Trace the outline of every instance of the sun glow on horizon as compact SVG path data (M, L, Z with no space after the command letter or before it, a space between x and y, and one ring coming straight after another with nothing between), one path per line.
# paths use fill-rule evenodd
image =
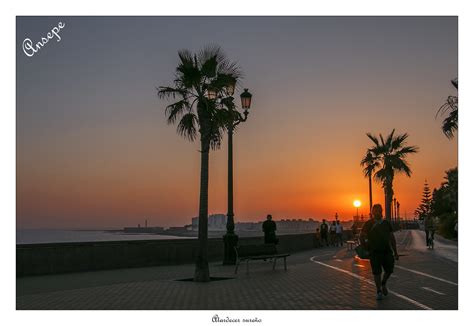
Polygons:
M354 200L353 204L355 208L356 206L358 209L361 205L361 201L359 200Z

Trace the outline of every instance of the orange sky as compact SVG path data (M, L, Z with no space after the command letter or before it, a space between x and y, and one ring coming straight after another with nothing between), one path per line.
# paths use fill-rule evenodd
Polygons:
M409 132L408 145L418 145L420 152L407 158L414 173L412 177L396 176L394 185L395 197L400 201L402 214L411 217L420 200L425 178L432 188L442 183L444 171L457 165L457 139L449 140L442 134L436 112L447 96L457 94L448 81L457 76L457 21L456 17L368 18L321 17L288 18L231 18L216 35L219 18L128 18L104 19L69 17L68 31L60 45L49 46L31 60L18 51L17 59L17 226L21 228L38 227L99 228L143 224L146 216L150 225L173 226L188 224L198 210L199 170L199 145L178 137L174 127L166 124L163 109L166 103L157 99L154 87L171 83L177 61L177 50L186 47L196 50L211 41L220 44L232 59L237 60L245 72L244 84L255 96L248 121L240 126L234 139L235 217L237 221L258 221L270 213L276 218L332 218L337 211L341 219L351 218L355 213L353 199L362 200L361 213L368 214L368 184L362 173L359 163L370 143L365 132L388 134L394 127L398 133ZM227 165L225 141L221 150L211 153L209 213L226 213ZM18 41L50 24L47 17L31 21L22 17L17 26ZM87 48L78 52L76 41L88 36L87 29L99 26ZM181 32L189 20L199 20L199 28L193 33ZM374 203L383 202L383 192L379 184L374 184ZM175 31L177 37L153 33L165 27ZM112 41L118 38L129 43Z

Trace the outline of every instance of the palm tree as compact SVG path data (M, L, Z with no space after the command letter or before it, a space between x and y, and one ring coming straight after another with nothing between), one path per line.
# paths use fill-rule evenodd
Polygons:
M452 139L454 135L458 128L458 96L448 96L447 100L439 109L436 115L436 117L439 115L443 115L447 114L447 117L443 121L442 128L443 132L447 138ZM458 79L456 78L451 81L451 82L454 87L458 90Z
M395 174L399 172L403 173L410 177L412 172L406 159L406 155L419 152L417 146L406 146L407 133L394 136L395 129L384 139L380 133L379 138L369 133L367 135L375 145L368 149L379 164L379 168L374 175L376 181L381 182L384 190L385 200L385 216L389 221L391 218L391 206L393 199L393 183Z
M364 167L363 171L365 178L366 176L369 180L369 196L370 210L369 214L371 217L371 211L373 203L372 196L372 176L375 169L379 167L380 163L372 153L369 149L366 153L366 154L360 163L361 166Z
M219 47L214 46L205 48L196 55L187 50L178 51L179 60L174 81L172 86L162 86L158 88L158 97L174 101L166 107L165 112L169 124L177 124L177 133L191 141L196 140L199 132L200 142L201 164L199 210L198 249L195 268L194 281L205 282L210 281L207 252L208 228L208 191L209 169L209 149L218 149L229 118L227 110L222 110L216 103L217 97L225 93L226 87L233 83L241 76L240 69L236 63L229 61Z

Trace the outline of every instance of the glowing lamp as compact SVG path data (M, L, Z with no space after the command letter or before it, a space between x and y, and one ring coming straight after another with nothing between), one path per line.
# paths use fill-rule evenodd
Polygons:
M217 90L213 88L209 88L207 91L207 98L210 100L215 100L217 97Z
M252 94L248 92L248 90L249 89L245 88L243 93L241 94L241 98L242 108L246 110L250 109L251 104Z
M233 96L234 92L235 92L236 80L237 79L233 79L226 87L226 91L227 95L232 96Z

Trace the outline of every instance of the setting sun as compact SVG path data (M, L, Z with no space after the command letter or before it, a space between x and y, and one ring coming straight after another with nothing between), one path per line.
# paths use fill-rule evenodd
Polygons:
M356 206L357 208L361 206L361 201L359 200L354 200L353 204L355 208Z

